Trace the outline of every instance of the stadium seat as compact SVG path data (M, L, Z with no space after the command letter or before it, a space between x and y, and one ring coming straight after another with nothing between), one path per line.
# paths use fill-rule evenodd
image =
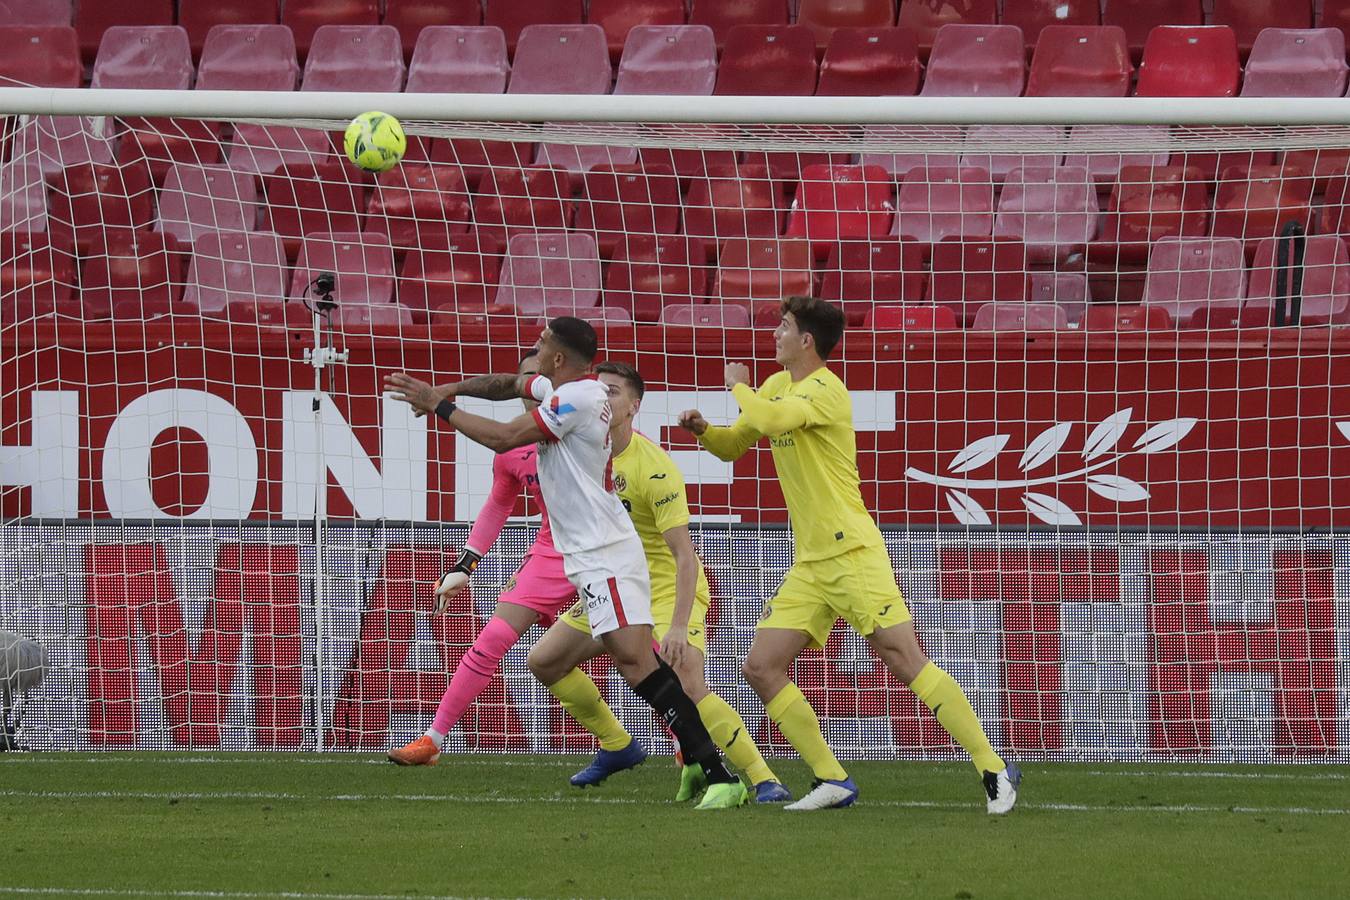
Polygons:
M468 230L471 221L470 198L461 169L451 164L427 164L405 163L377 176L375 189L364 222L363 231L386 234L397 252L428 246L446 246L452 236Z
M1026 245L1028 260L1034 264L1065 260L1070 255L1084 251L1087 244L1096 234L1098 210L1095 186L1084 167L1029 167L1011 171L1000 196L993 227L993 238L1020 241Z
M878 166L834 165L816 165L805 166L787 221L786 237L807 237L817 258L823 258L832 244L842 239L864 239L885 235L890 227L894 209L892 194L893 185L885 170Z
M741 25L786 25L790 22L788 0L693 0L688 23L709 26L713 31L719 48L724 46L732 29Z
M895 24L896 13L894 0L800 0L796 19L797 23L809 27L816 35L818 49L825 51L835 31L842 28L887 28Z
M1048 27L1059 28L1070 28L1081 33L1101 24L1099 0L1004 0L1000 22L1005 25L1012 25L1020 28L1025 38L1028 51L1035 47L1038 54L1045 35L1043 29Z
M184 292L184 302L192 304L205 316L224 313L231 304L241 303L281 305L286 301L286 258L283 243L278 235L266 232L206 231L195 241Z
M746 306L734 304L669 304L662 309L660 323L667 325L694 326L710 326L724 329L733 328L749 328L751 324L751 314Z
M1083 96L1124 97L1129 93L1133 72L1124 30L1114 26L1089 26L1047 25L1042 32L1033 55L1026 91L1026 96Z
M1240 75L1237 45L1233 30L1225 26L1177 26L1165 25L1154 28L1149 34L1138 73L1136 95L1146 97L1233 96L1237 93Z
M837 28L831 36L821 64L816 94L828 96L910 96L918 91L922 69L913 35L902 28Z
M1118 182L1113 189L1106 214L1102 218L1100 234L1090 247L1090 257L1093 261L1135 264L1146 262L1151 244L1164 237L1201 237L1209 231L1209 202L1207 188L1198 171L1181 166L1127 166L1121 167Z
M101 40L108 28L115 26L172 26L175 21L175 0L139 0L133 3L105 0L92 2L84 1L77 3L73 24L79 36L81 55L86 63L92 63L96 57Z
M1040 303L1009 303L995 302L983 305L977 310L971 328L980 331L1010 331L1061 330L1070 327L1066 311L1056 304Z
M922 305L889 306L884 305L876 307L869 311L864 321L866 327L878 330L889 329L920 331L954 330L959 327L952 309L946 306Z
M326 165L336 161L331 135L319 129L277 125L266 126L248 123L235 123L233 141L227 155L227 164L233 168L265 177L284 167L308 165Z
M68 166L90 163L104 164L113 162L117 123L111 118L90 118L70 116L34 116L19 127L12 137L10 155L16 157L31 154L39 159L45 176L50 177Z
M848 240L832 245L825 262L820 297L840 305L852 325L861 325L870 310L878 303L922 301L926 284L923 247L913 242L882 238L870 241Z
M211 29L219 25L274 25L280 22L280 4L275 0L178 0L178 24L187 31L194 58L200 58Z
M294 259L306 234L322 232L358 232L363 189L354 179L353 170L337 162L287 165L263 178L266 197L264 230L273 231L283 238L288 256Z
M193 244L207 231L250 231L255 227L257 214L257 182L253 175L232 170L226 166L175 165L168 171L160 196L156 230L171 234L185 245Z
M921 94L927 96L1012 97L1022 94L1026 73L1026 58L1021 31L1013 26L952 24L941 27L934 41Z
M614 166L599 166L585 175L584 199L579 205L574 229L595 235L601 255L607 258L613 255L619 244L630 235L650 235L675 234L679 229L680 207L681 200L678 179L671 168L659 166L647 168L637 164Z
M988 171L994 182L1002 184L1014 169L1028 167L1057 166L1060 162L1059 152L994 152L978 149L981 145L1000 144L1030 149L1040 147L1057 147L1066 140L1063 126L1045 125L977 125L969 128L966 134L966 142L971 148L961 155L960 166L979 168Z
M67 26L17 25L0 25L0 44L11 49L0 58L0 86L26 86L80 88L83 72L76 30Z
M1331 234L1350 238L1350 176L1345 169L1329 178L1325 190L1324 201L1319 210L1317 232L1323 234Z
M706 251L702 241L682 235L659 235L631 234L619 243L605 274L603 300L605 306L626 309L637 322L654 322L659 320L663 304L670 300L677 302L701 302L706 300L709 270L706 264Z
M77 282L74 249L53 244L47 233L5 229L0 232L0 322L17 322L54 312L72 315L80 315L79 300L76 291Z
M1071 325L1081 321L1091 300L1091 292L1088 276L1082 272L1032 271L1027 276L1027 299L1029 303L1046 304L1056 304L1063 308Z
M1083 320L1083 329L1092 331L1172 330L1176 326L1166 309L1157 306L1137 305L1101 305L1089 307Z
M0 167L0 232L18 231L32 233L40 233L48 231L49 201L47 185L39 160L31 154L5 161Z
M1314 4L1316 17L1315 26L1321 28L1337 28L1350 39L1350 0L1319 0Z
M318 30L327 25L372 26L379 24L379 0L287 0L282 5L281 23L292 29L300 61L305 61Z
M528 167L524 169L506 168L488 170L483 176L473 203L477 230L482 234L496 237L504 244L516 233L526 231L565 231L570 225L573 212L573 203L567 174L564 170L548 167Z
M929 302L951 308L959 321L970 321L979 306L989 302L1026 302L1026 249L1020 243L1009 241L975 241L953 238L934 244L928 295Z
M949 24L986 25L991 26L997 24L997 0L902 0L898 13L897 25L914 34L923 55L927 57L941 28Z
M86 258L82 271L80 299L86 319L102 319L115 315L119 318L144 318L173 311L183 290L186 261L181 247L173 236L147 231L133 232L114 230L104 232L102 244Z
M515 234L509 241L501 270L495 305L515 310L521 316L539 315L549 303L562 302L578 308L595 307L600 303L601 265L595 241L590 235L578 233Z
M867 151L860 153L860 162L864 165L879 165L898 181L902 181L911 169L928 167L932 168L959 167L961 163L960 150L965 140L966 128L959 126L939 126L925 127L923 144L934 149L923 152L913 149L900 152L887 152ZM863 140L870 144L883 144L902 141L911 143L915 142L916 135L912 127L884 125L863 126Z
M1137 61L1141 58L1148 38L1153 28L1160 25L1199 26L1206 22L1201 0L1106 0L1102 17L1104 25L1121 27L1126 33L1128 45L1133 59Z
M716 281L716 294L723 300L776 300L786 296L812 293L811 249L806 240L789 238L745 238L727 240L722 244Z
M380 330L397 330L413 324L414 318L411 310L397 303L361 304L341 306L336 310L335 321L336 326L346 333L368 333Z
M212 28L206 37L197 71L196 88L204 90L294 90L298 84L300 71L296 58L294 39L289 29L280 25L219 25Z
M760 163L710 167L707 177L694 180L686 196L683 216L685 233L708 241L710 251L721 241L731 238L770 237L779 235L787 202L783 183L772 178L767 166Z
M1300 324L1345 324L1350 321L1350 255L1343 240L1336 235L1313 235L1306 238L1302 260L1301 307ZM1273 310L1281 273L1277 272L1279 240L1273 238L1261 241L1257 247L1249 274L1247 306L1265 306ZM1291 273L1285 276L1285 296L1293 290ZM1287 253L1291 264L1296 256L1291 247ZM1290 308L1287 304L1286 316Z
M590 0L587 21L604 29L611 58L617 61L623 53L633 28L645 26L684 26L686 19L685 0Z
M323 25L315 31L305 66L301 87L302 91L350 91L357 84L362 91L395 93L403 90L405 70L400 37L395 27L380 25Z
M804 96L814 94L817 82L817 71L814 39L810 30L802 26L737 25L727 35L714 92L719 95L771 95Z
M1240 49L1244 56L1251 50L1261 31L1268 28L1289 29L1309 29L1313 27L1312 5L1305 0L1212 0L1212 12L1209 20L1212 24L1229 26L1233 29Z
M8 10L9 15L5 20L6 24L32 26L70 26L73 19L73 9L75 0L25 0L18 2L7 0L2 6Z
M620 62L613 92L619 94L711 95L716 82L717 70L716 42L711 28L702 25L672 26L641 25L633 28L629 33Z
M481 0L386 0L382 23L398 30L405 58L411 58L425 28L451 26L474 27L481 25L483 14Z
M430 309L482 309L498 284L503 246L498 239L471 231L456 235L443 247L422 247L408 253L399 271L397 300L412 309L417 319L423 322Z
M103 243L106 232L131 232L150 228L154 220L154 192L148 167L143 163L126 165L81 163L66 168L50 178L51 187L48 230L62 234L64 244L73 244L82 254Z
M501 28L505 36L511 56L515 58L517 43L524 28L537 24L568 25L581 24L584 20L583 0L529 0L525 2L518 0L486 0L484 24Z
M1346 46L1344 33L1335 28L1313 29L1292 29L1266 28L1257 36L1246 65L1241 95L1259 97L1339 97L1345 94L1347 83Z
M630 326L634 323L631 314L626 310L616 307L591 306L586 307L551 301L543 308L537 322L542 326L555 317L565 315L575 316L584 319L593 326L599 328L607 327Z
M192 86L194 69L186 30L178 26L111 26L104 32L92 73L91 87L169 90L185 90Z
M949 237L986 238L993 232L994 186L988 170L974 167L932 167L911 169L904 177L899 190L895 222L892 233L906 239L932 245Z
M310 285L320 273L328 272L336 275L334 298L340 309L348 306L392 304L394 299L394 254L385 236L377 233L352 232L313 232L305 235L290 283L288 298L297 299L307 294Z
M1070 128L1063 165L1086 167L1099 188L1108 187L1116 182L1123 166L1165 166L1169 158L1168 150L1141 150L1125 153L1113 148L1149 146L1164 147L1169 143L1169 128L1164 125L1080 125Z
M1149 254L1143 297L1143 304L1164 308L1175 322L1189 322L1196 310L1214 305L1223 306L1239 306L1245 294L1244 248L1241 241L1234 238L1190 238L1164 237L1154 243Z
M1254 254L1257 244L1263 239L1277 236L1288 223L1297 222L1307 231L1311 224L1314 181L1306 172L1281 165L1253 166L1248 170L1232 168L1225 170L1216 190L1214 215L1211 232L1214 237L1234 237L1245 241L1248 255Z

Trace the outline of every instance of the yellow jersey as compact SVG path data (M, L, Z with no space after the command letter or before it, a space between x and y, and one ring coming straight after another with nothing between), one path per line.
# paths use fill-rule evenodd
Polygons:
M699 439L701 444L719 458L730 461L739 457L762 437L767 436L790 517L797 562L828 559L862 547L885 547L880 530L862 502L850 395L840 378L824 366L795 383L787 369L771 375L757 391L741 383L733 391L742 411L735 423L728 427L709 426Z
M624 451L612 457L612 478L615 490L631 518L644 549L649 568L654 612L667 604L673 609L676 599L676 564L674 556L663 536L664 531L689 524L690 516L683 476L672 459L661 447L640 433L635 432ZM700 562L695 598L696 604L708 605L710 596L708 580Z

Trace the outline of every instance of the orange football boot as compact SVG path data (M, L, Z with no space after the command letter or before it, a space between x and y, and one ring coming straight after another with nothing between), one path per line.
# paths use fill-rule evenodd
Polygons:
M402 766L431 766L436 765L440 755L440 750L433 739L427 736L423 735L402 748L389 749L387 756L393 762Z

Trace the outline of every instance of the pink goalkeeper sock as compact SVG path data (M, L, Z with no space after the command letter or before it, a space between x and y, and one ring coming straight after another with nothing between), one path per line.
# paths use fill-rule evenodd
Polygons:
M504 620L494 616L483 628L472 645L462 658L438 707L429 735L440 743L459 720L470 705L486 687L507 651L515 644L520 635Z

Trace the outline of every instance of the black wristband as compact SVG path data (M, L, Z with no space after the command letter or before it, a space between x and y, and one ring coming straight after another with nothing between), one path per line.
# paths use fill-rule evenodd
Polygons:
M448 399L444 399L436 406L435 411L436 415L447 422L448 422L451 416L457 408L456 404Z
M462 550L454 566L454 570L459 571L467 575L471 575L481 560L482 556L466 546Z

